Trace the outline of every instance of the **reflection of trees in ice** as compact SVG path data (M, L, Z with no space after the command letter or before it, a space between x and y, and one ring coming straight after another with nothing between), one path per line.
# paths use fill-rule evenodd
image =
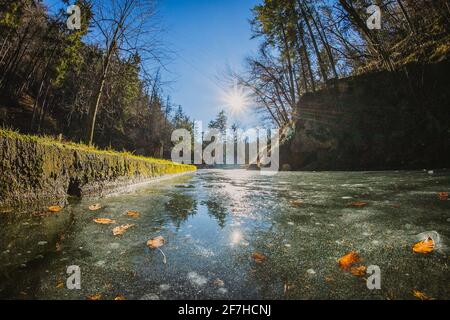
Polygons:
M192 196L184 194L175 194L165 205L166 210L170 218L176 227L180 227L181 223L187 220L191 216L195 215L197 212L197 204L196 200L192 198Z
M202 205L206 205L208 209L208 213L209 215L214 217L218 222L220 227L223 228L225 227L227 215L228 215L228 211L224 205L216 201L210 200L202 202Z

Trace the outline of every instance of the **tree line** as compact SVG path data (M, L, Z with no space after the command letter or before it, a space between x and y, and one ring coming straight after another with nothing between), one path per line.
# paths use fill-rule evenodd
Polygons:
M73 1L63 0L63 10L51 14L41 1L29 0L0 0L0 121L6 126L11 126L25 132L44 134L61 134L67 139L120 150L124 149L141 154L156 156L169 156L172 129L181 127L193 129L193 121L164 94L165 83L161 79L160 68L164 66L165 54L158 37L160 31L155 19L155 2L151 0L79 0L75 1L81 12L81 29L71 31L67 26L68 15L66 10Z
M411 62L428 63L449 55L450 47L450 3L446 0L276 0L264 0L262 4L256 6L253 10L253 17L251 21L253 37L261 40L257 55L248 58L246 62L247 73L231 75L242 84L252 90L259 108L266 119L281 127L288 125L295 117L295 111L300 99L304 94L318 91L333 84L336 79L377 70L387 70L391 72L401 72L402 66ZM373 29L367 22L372 15L366 10L372 5L377 5L381 13L381 29Z

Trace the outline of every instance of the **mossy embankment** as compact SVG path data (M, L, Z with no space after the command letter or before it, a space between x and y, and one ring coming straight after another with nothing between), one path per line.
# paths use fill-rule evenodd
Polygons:
M196 170L194 166L179 164L164 160L136 156L128 153L122 153L106 150L100 150L80 144L60 142L50 138L22 135L12 131L0 129L0 208L33 203L62 201L69 196L101 196L121 189L134 184L143 183L155 178L167 175L178 174Z

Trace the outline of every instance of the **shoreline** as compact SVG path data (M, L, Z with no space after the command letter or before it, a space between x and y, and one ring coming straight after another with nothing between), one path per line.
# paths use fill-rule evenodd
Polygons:
M83 145L71 143L63 143L49 138L23 135L8 130L0 130L0 195L0 208L20 207L22 205L29 205L47 203L63 203L70 197L82 198L91 197L99 197L134 188L132 186L146 184L160 178L196 171L196 167L180 164L165 160L141 157L130 154L107 150L100 150Z

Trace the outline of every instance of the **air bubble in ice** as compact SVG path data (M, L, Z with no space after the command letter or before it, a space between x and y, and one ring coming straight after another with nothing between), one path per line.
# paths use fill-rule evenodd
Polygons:
M418 241L424 241L428 239L432 239L433 241L435 250L441 249L443 246L442 242L441 237L438 232L434 231L427 231L417 235L416 237Z

